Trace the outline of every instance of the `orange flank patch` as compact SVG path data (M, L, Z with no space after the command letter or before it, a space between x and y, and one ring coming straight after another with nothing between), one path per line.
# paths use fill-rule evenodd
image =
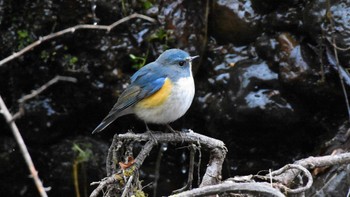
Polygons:
M162 105L167 99L171 93L172 85L171 81L167 78L166 79L161 89L160 89L152 95L140 101L137 105L137 107L146 108L150 108Z

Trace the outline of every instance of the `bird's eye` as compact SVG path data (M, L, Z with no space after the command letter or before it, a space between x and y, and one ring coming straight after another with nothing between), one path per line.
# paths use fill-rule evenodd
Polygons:
M181 66L183 66L185 63L185 61L180 61L178 64Z

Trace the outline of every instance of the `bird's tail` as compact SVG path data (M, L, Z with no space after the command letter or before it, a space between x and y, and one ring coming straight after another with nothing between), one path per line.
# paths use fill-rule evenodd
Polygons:
M115 114L111 114L107 116L106 116L100 124L93 130L92 134L94 134L100 132L113 122L115 120L119 117L119 116Z

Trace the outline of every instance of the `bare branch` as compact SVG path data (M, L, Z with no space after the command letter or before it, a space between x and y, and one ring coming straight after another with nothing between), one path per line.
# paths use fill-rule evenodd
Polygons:
M144 141L151 140L147 142L149 143L152 141L163 142L181 142L196 143L201 144L207 148L211 149L210 157L210 161L207 168L202 180L200 187L216 184L221 181L221 174L222 166L227 150L223 142L219 140L211 138L191 131L187 133L181 133L180 135L177 133L153 133L151 137L155 140L150 139L150 135L146 133L140 134L131 133L119 134L118 138L122 139L126 139L140 141ZM136 159L136 163L138 163L137 159L141 154L141 152L145 150L146 145L140 153ZM145 153L148 154L143 156L147 157L151 149Z
M221 179L221 172L223 160L227 150L223 142L191 131L186 133L152 133L152 136L148 133L137 134L129 132L124 134L115 134L113 142L117 139L121 141L147 141L146 143L136 158L133 167L133 172L136 172L140 167L146 158L150 153L152 149L157 143L174 142L183 143L185 142L190 143L194 143L202 145L206 148L211 149L211 160L208 165L210 169L206 171L206 175L204 175L203 182L210 183L218 183ZM115 176L112 175L97 183L100 185L93 191L90 197L97 197L104 187L106 187L111 184L117 182L117 179L113 178ZM190 177L190 181L192 182L193 177ZM118 143L112 142L115 146ZM113 150L112 146L109 151ZM107 164L111 162L107 160Z
M112 176L107 177L104 179L98 182L93 182L89 185L94 185L98 184L97 189L96 187L90 195L90 197L97 197L102 190L109 185L115 183L117 180L116 181L115 176L112 175Z
M131 175L128 180L124 190L121 197L125 197L129 191L129 189L131 185L133 179L133 175Z
M24 96L18 100L19 106L19 111L15 114L13 116L13 120L17 119L24 114L24 109L23 104L27 101L35 97L41 93L49 87L54 84L58 82L58 81L62 81L73 82L73 83L77 82L77 79L72 77L62 76L57 76L52 79L37 89L32 91L31 93Z
M282 197L286 197L278 190L273 188L267 183L236 183L228 181L226 181L220 184L207 186L199 188L195 188L195 189L177 194L170 196L171 197L189 197L187 196L196 197L205 196L225 193L229 192L236 193L249 193L257 195L262 195L260 194L271 196Z
M156 197L157 195L158 183L160 175L160 168L163 155L163 147L168 145L164 143L162 143L160 148L159 148L157 157L155 165L154 179L153 188L153 197Z
M315 168L324 167L328 166L345 164L350 163L350 153L348 152L344 153L342 153L335 155L331 155L315 157L309 157L305 159L300 160L294 163L297 164L298 164L306 168L312 169Z
M4 115L5 119L10 127L13 134L15 138L26 163L33 178L35 184L39 192L41 197L47 197L47 194L39 177L38 174L27 148L21 135L17 126L13 120L13 118L7 107L4 102L1 96L0 97L0 103L1 113Z
M109 147L106 162L106 168L107 176L110 176L115 173L115 162L114 158L115 148L117 152L123 144L119 141L118 140L117 135L114 135L111 146Z
M188 179L186 185L179 189L173 191L172 194L180 193L181 192L185 191L189 189L192 189L193 176L195 161L194 162L195 158L196 146L193 144L191 144L189 148L190 150L190 154L189 158L190 158L188 174Z
M291 189L287 187L283 186L282 189L283 189L288 193L295 194L303 192L307 190L311 187L313 183L313 179L311 173L304 167L300 165L294 164L289 164L273 172L269 173L270 176L275 176L280 175L288 170L292 169L296 169L304 173L304 174L307 178L307 183L304 187L300 187L295 189Z
M210 157L210 161L207 167L201 183L199 187L202 187L210 185L214 185L220 183L222 178L221 174L222 166L223 163L226 155L226 152L221 150L217 148L215 148L211 150Z
M337 46L331 39L327 38L326 39L332 46L338 50L343 51L345 51L350 50L350 47L344 48Z
M0 67L10 61L18 57L31 50L37 46L44 42L63 35L69 33L73 33L77 30L82 29L93 29L104 30L108 33L114 28L120 24L135 18L139 18L150 21L151 22L155 24L156 20L150 17L141 14L135 13L134 13L115 22L110 25L100 25L82 24L62 30L58 32L53 33L40 38L36 41L19 51L14 53L0 61Z
M174 142L181 143L185 142L190 143L199 143L206 147L210 149L217 148L223 149L224 151L228 151L227 150L223 142L219 140L202 135L194 132L190 130L189 132L185 133L181 133L181 135L180 135L176 133L154 133L153 136L158 142ZM125 139L139 141L146 141L150 140L149 135L146 133L137 134L128 132L128 133L123 134L119 134L118 137L120 139Z
M297 161L293 164L296 164L304 167L308 169L310 169L324 167L328 166L345 164L350 163L350 153L341 153L337 155L332 155L316 157L311 157ZM291 169L289 170L288 170L282 174L274 177L277 181L278 180L285 185L289 185L300 172L300 170L296 169Z
M33 98L41 93L45 90L50 86L58 82L59 81L64 81L76 83L77 81L77 79L72 77L62 76L57 76L55 77L43 85L39 88L35 90L34 89L31 93L24 96L17 101L20 103L22 103L27 101L28 100Z
M150 153L154 145L155 147L156 143L154 140L151 140L149 141L145 144L143 148L138 155L135 160L136 171L138 168L139 170L139 168L142 164L146 158Z
M340 71L343 69L339 62L338 53L337 48L339 47L333 47L333 51L336 62L336 66L338 69L338 73L341 84L347 109L348 115L348 119L350 122L350 105L347 93L344 82L343 73ZM335 32L335 27L332 13L330 10L330 5L328 1L327 6L327 12L326 16L330 23L331 31L334 32ZM333 32L331 36L332 40L332 44L333 46L337 46L334 33ZM327 54L328 56L328 51Z

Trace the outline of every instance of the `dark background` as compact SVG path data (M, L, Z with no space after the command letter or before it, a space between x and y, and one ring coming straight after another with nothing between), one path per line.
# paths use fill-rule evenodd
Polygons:
M345 48L350 47L350 4L345 0L287 0L283 1L269 0L251 0L163 1L141 0L108 1L100 0L84 1L42 0L33 1L5 0L0 2L0 59L5 58L43 36L79 24L93 24L108 25L135 12L141 13L156 19L156 24L137 18L120 25L108 33L102 30L79 30L44 43L20 57L0 67L0 94L13 114L18 110L18 99L44 84L57 75L76 77L77 83L59 82L35 98L25 103L25 115L16 121L22 134L45 186L50 187L49 196L75 196L73 181L73 163L78 162L80 192L82 196L89 195L94 187L89 186L90 182L97 181L105 176L105 157L113 135L126 132L131 129L135 132L145 132L144 124L132 115L120 118L103 132L92 136L91 132L107 113L129 81L129 77L141 66L144 59L147 63L155 60L161 52L169 48L180 48L200 57L193 65L196 88L196 95L191 107L185 116L171 125L176 129L192 129L196 132L223 140L229 150L223 171L223 179L236 175L255 174L262 170L275 169L299 159L312 155L327 154L331 152L325 145L338 131L347 127L348 116L344 96L334 62L333 48L330 42L334 39L337 46ZM38 195L15 141L4 119L0 117L0 196L34 196ZM164 145L163 156L158 185L157 196L170 194L172 190L182 187L187 178L188 150L171 145ZM155 161L159 150L154 150L140 170L145 185L153 181ZM340 64L346 69L349 64L350 52L338 50ZM83 159L75 147L79 147L86 155ZM203 166L207 161L207 153L203 151ZM150 185L144 190L152 195L153 189ZM164 130L163 126L151 125L153 129ZM130 58L131 53L139 59Z

